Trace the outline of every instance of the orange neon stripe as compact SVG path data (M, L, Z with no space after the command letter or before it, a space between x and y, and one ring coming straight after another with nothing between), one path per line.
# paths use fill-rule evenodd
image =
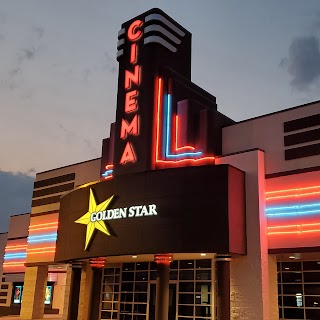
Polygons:
M29 226L29 230L34 228L37 227L46 226L54 224L58 225L58 221L53 222L46 223L31 225Z
M5 248L5 251L15 251L22 250L27 248L27 245L23 245L19 246L9 246Z
M48 230L53 229L57 230L58 226L57 224L56 226L50 227L45 227L39 228L29 229L30 233L34 231L43 230Z
M190 146L182 146L184 147L180 147L175 150L176 151L193 151L196 149L194 147Z
M194 159L190 159L174 160L167 161L161 160L159 160L156 162L169 164L172 163L180 163L187 162L185 163L190 162L197 162L210 160L210 161L215 159L215 157L202 157L204 158Z
M285 234L296 234L309 233L320 232L320 229L313 229L311 230L300 230L282 231L274 231L268 232L268 235ZM278 226L268 227L268 230L274 229L289 228L300 228L300 229L312 226L320 226L320 223L310 223L308 224L298 224L292 225Z
M49 223L44 223L36 225L30 226L29 225L29 230L31 230L41 228L49 228L56 227L58 226L58 222L53 222Z
M298 224L292 225L276 226L268 227L268 229L284 228L293 227L311 226L319 226L320 224L320 223L311 223L307 224Z
M104 177L104 180L108 180L113 178L113 175L109 175L111 176Z
M276 226L268 227L268 229L276 229L283 228L298 227L302 225L286 225L284 226Z
M7 248L13 248L20 247L24 247L28 245L26 244L21 244L17 245L8 245Z
M320 188L320 186L310 186L308 187L298 188L286 189L282 190L270 191L266 192L266 195L281 194L277 196L267 197L266 196L266 200L279 199L294 197L299 197L308 196L316 194L320 194L320 191L316 191L312 192L301 193L301 191L304 191L318 189ZM292 192L291 194L281 195L282 193Z
M48 222L46 223L36 224L30 225L31 229L33 227L36 227L46 225L57 224L58 223L58 219L57 221Z
M294 191L307 190L311 189L320 188L320 186L312 186L308 187L298 188L288 189L273 191L269 191L265 193L267 194L273 194L278 193L289 192Z
M316 229L318 230L302 230L302 233L307 233L320 232L320 229Z
M196 149L194 147L190 146L184 146L183 147L179 147L179 148L175 150L177 151L193 151Z
M24 251L28 248L26 247L22 248L12 249L5 249L5 252L20 251Z
M19 263L13 264L8 265L10 264L5 264L4 262L3 266L7 268L8 267L24 267L25 265L25 261L24 263L18 264Z
M318 230L308 230L294 231L278 232L269 232L268 235L273 235L290 234L296 234L309 233L313 233L320 232L320 229L316 229Z
M31 251L48 249L54 249L57 247L55 246L47 246L49 247L45 247L31 248L29 249L28 247L27 252Z
M278 235L285 234L299 234L302 232L300 231L285 231L281 232L268 232L268 235L275 235L280 234Z
M277 199L289 198L296 197L294 198L299 197L308 196L318 194L320 194L320 191L316 192L307 193L299 194L293 194L281 196L269 197L266 198L266 200Z
M48 251L50 250L46 251L42 251L34 252L30 252L26 253L29 255L36 254L43 254L50 253L54 253L57 251L55 250Z

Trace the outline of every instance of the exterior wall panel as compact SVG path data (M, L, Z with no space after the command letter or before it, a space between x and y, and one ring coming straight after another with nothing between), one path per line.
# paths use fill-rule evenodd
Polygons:
M320 155L316 155L290 160L285 160L285 150L290 150L284 147L284 137L286 134L284 131L284 123L293 120L320 114L320 102L311 103L311 104L286 110L276 113L256 118L241 122L223 129L223 153L224 155L257 148L261 149L265 151L266 174L268 174L319 166L320 160ZM307 129L314 129L318 127L311 127ZM289 133L298 133L296 131Z
M268 179L266 181L266 197L267 207L266 214L268 218L269 249L285 250L291 248L299 251L305 248L320 247L320 178L320 171L312 172L290 175Z

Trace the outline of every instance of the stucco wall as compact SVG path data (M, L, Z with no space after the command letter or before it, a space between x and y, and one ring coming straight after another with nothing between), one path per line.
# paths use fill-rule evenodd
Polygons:
M276 263L275 259L269 259L268 252L267 223L265 212L265 184L264 153L259 150L218 158L216 164L228 163L246 172L246 218L247 240L247 256L233 256L231 263L231 320L274 320L278 318L274 311L277 309L277 301L272 296L277 290L277 278L275 272L268 273L276 267Z

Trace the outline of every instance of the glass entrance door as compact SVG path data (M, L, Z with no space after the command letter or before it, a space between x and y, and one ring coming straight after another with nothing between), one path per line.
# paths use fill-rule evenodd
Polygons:
M176 283L170 283L169 286L169 303L168 320L175 320L176 314L176 299L177 287ZM149 320L155 320L155 314L156 294L156 284L152 283L150 285L150 290L149 311Z

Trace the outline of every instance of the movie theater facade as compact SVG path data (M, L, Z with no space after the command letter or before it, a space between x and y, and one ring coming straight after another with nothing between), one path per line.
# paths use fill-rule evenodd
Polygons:
M37 174L33 196L25 265L19 265L25 273L21 314L22 319L40 319L43 315L48 268L66 266L66 280L61 295L64 319L177 320L229 320L320 319L320 313L320 102L315 102L236 123L218 111L215 97L191 82L191 33L159 9L153 9L123 24L118 34L117 57L119 68L116 120L111 126L109 138L103 140L101 158ZM5 260L4 273L11 273L14 266Z

